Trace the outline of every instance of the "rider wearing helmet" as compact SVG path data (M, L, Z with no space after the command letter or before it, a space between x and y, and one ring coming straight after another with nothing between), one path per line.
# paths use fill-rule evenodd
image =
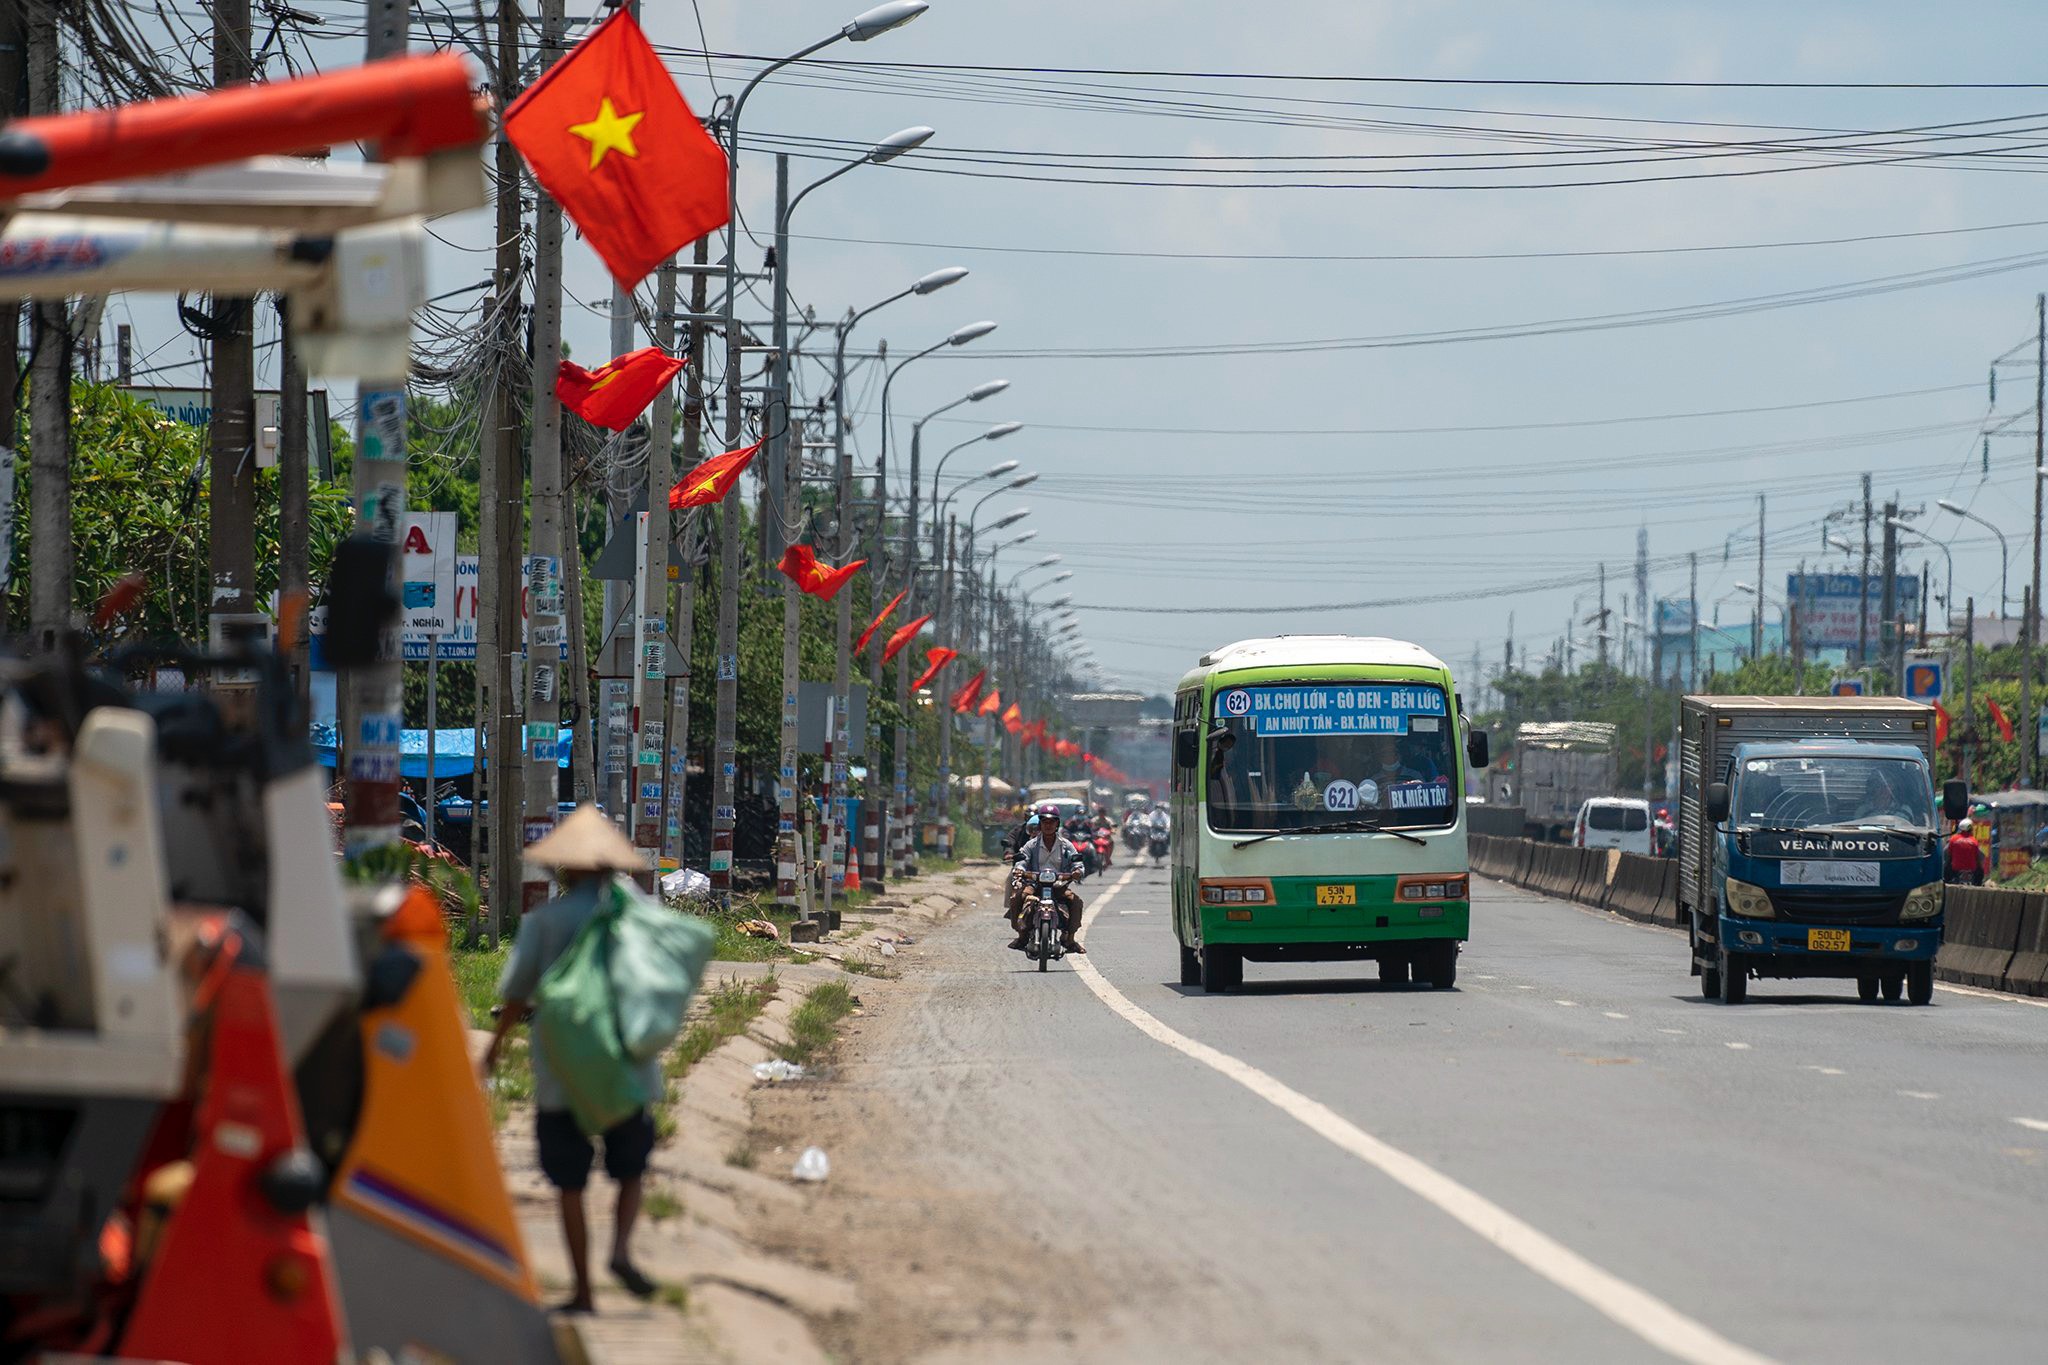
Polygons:
M1068 880L1081 861L1077 847L1061 833L1057 810L1049 808L1028 818L1025 824L1036 835L1018 852L1005 913L1016 933L1009 947L1023 951L1027 946L1024 928L1021 922L1024 888L1043 869L1051 869L1059 875L1052 892L1064 915L1061 938L1063 951L1070 953L1086 953L1075 937L1080 926L1083 908L1080 898L1069 887Z

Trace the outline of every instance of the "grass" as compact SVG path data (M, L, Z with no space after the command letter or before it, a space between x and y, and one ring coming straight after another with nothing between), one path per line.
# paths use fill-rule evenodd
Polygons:
M849 987L840 982L826 982L814 988L792 1012L787 1025L792 1042L778 1049L779 1055L791 1062L809 1066L830 1049L836 1039L838 1023L855 1008L855 1000Z
M749 1146L742 1141L728 1151L725 1157L725 1164L740 1169L753 1169L756 1163L756 1155Z
M704 1013L687 1027L677 1045L665 1058L664 1073L671 1080L679 1079L725 1041L742 1033L778 992L779 984L773 972L753 981L730 979L720 984L706 997Z
M688 1303L688 1292L685 1286L677 1284L662 1284L658 1293L658 1300L666 1306L677 1311L686 1311Z
M718 933L712 957L717 961L751 962L784 960L793 956L788 941L789 927L796 918L794 914L776 907L772 902L757 898L746 902L737 902L730 916L711 914L704 916ZM737 926L746 919L760 919L775 923L781 935L779 940L767 940L742 933Z
M865 952L848 954L840 964L844 971L857 975L879 978L891 977L896 974L881 961Z
M642 1204L643 1211L652 1221L661 1222L681 1215L684 1207L681 1199L666 1187L655 1187L647 1190Z
M470 1027L488 1030L495 1028L490 1011L498 1001L497 988L511 944L503 943L493 949L467 949L451 945L450 961L458 992ZM494 1128L502 1127L514 1106L531 1103L534 1085L528 1039L524 1032L515 1031L506 1037L497 1067L486 1090Z

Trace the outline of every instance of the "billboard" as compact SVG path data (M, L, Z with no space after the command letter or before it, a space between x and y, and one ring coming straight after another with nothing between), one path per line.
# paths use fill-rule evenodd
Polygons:
M1863 576L1855 573L1793 574L1787 576L1786 601L1796 607L1802 624L1800 633L1807 648L1855 648L1859 643L1859 609L1866 606ZM1920 580L1917 575L1897 574L1894 579L1896 615L1917 620L1920 610ZM1880 638L1883 597L1881 575L1870 575L1866 609L1863 613L1868 642L1874 647Z

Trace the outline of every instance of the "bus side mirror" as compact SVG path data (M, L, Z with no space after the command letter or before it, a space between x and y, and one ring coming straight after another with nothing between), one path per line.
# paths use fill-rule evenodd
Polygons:
M1490 739L1486 731L1468 731L1466 742L1466 750L1468 766L1475 769L1486 769L1490 764Z
M1950 780L1944 783L1943 792L1943 815L1951 822L1959 821L1969 814L1969 800L1967 784L1961 780Z
M1177 767L1185 769L1192 769L1196 767L1199 759L1199 733L1193 729L1182 729L1175 734L1174 760Z
M1723 822L1728 818L1730 807L1730 793L1727 783L1710 783L1707 789L1706 806L1708 818L1712 823L1718 824Z

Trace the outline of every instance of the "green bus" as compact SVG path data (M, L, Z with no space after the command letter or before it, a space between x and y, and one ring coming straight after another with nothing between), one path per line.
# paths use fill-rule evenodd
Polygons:
M1206 653L1178 685L1174 718L1172 892L1182 983L1218 993L1242 984L1244 962L1376 960L1382 981L1453 985L1460 944L1469 936L1469 893L1464 768L1487 766L1487 736L1469 730L1447 665L1415 644L1390 639L1323 635L1249 639Z

